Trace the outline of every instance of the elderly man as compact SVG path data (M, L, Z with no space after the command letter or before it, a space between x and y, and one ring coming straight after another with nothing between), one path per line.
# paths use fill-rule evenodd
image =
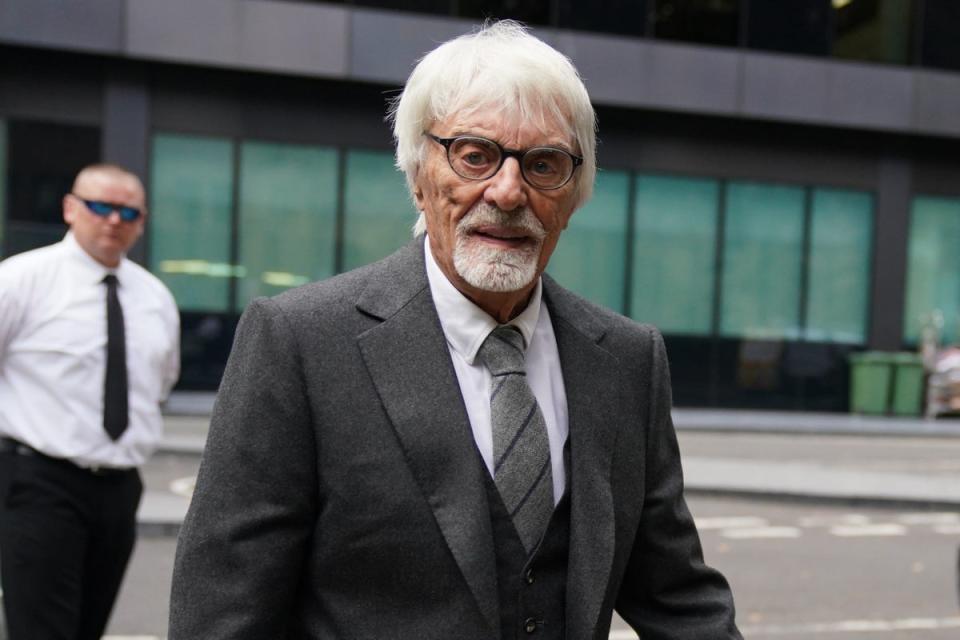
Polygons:
M124 256L142 234L146 214L144 190L138 177L115 165L94 165L81 170L63 202L63 218L71 228L62 242L8 258L0 264L0 471L0 545L3 591L10 640L98 640L102 636L134 544L136 511L142 488L138 469L160 440L162 424L159 407L179 373L179 317L172 295L154 276Z
M567 59L514 23L502 22L439 46L417 65L393 111L398 164L405 171L426 235L378 263L250 305L241 323L218 400L193 502L181 533L174 576L170 640L233 638L505 639L528 636L575 640L607 638L614 608L646 639L738 639L729 587L721 576L704 565L695 526L684 502L678 450L670 419L669 377L662 342L656 331L588 303L541 274L573 212L590 194L595 172L594 112L577 73Z

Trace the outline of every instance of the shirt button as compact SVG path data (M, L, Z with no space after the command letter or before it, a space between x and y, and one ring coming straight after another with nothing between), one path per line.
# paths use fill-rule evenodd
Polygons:
M532 585L535 581L535 577L532 569L528 569L525 574L524 578L527 584Z
M526 618L524 625L524 629L526 633L531 634L535 632L537 628L537 623L535 619L531 618Z

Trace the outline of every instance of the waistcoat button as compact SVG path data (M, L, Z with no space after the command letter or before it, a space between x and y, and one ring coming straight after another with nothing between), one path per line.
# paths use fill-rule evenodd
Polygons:
M535 619L531 618L526 618L524 625L524 629L526 633L531 634L535 632L537 628L537 623Z
M532 569L528 569L525 574L524 578L527 584L532 585L535 581L535 577Z

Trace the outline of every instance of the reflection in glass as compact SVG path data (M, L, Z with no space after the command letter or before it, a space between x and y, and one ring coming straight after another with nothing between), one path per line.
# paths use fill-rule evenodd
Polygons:
M830 0L748 0L747 46L751 48L774 51L815 55L825 55L829 52L830 42L830 25L831 11Z
M873 210L873 200L870 194L864 192L823 188L814 190L813 195L808 274L808 292L805 323L805 338L813 341L861 344L866 342Z
M738 45L739 21L740 17L739 0L654 0L653 29L655 38L709 44L734 46Z
M388 255L411 240L413 227L416 218L403 174L395 168L393 153L384 151L350 150L347 155L344 213L343 271L370 263Z
M245 271L238 282L237 311L241 311L254 297L274 295L288 288L331 276L334 272L336 207L337 203L337 152L333 149L246 141L241 148L239 212L239 263Z
M241 273L230 263L231 243L231 216L233 201L233 143L224 139L164 134L157 134L153 141L150 187L150 269L170 288L181 310L212 311L228 311L230 280Z
M658 176L638 176L636 185L635 224L633 242L633 266L630 316L641 321L653 323L664 332L673 334L706 335L712 334L718 197L719 183L713 180Z
M960 23L960 3L956 0L923 0L924 14L922 20L921 49L921 65L954 70L960 70L960 37L958 37L958 30Z
M909 0L833 0L834 16L834 32L833 55L842 58L865 60L892 63L905 63L909 61L910 37L912 32L913 2Z
M727 186L726 198L720 329L721 335L768 339L775 338L796 339L799 335L799 313L805 196L803 188L760 183L732 182Z
M960 253L957 249L960 244L960 198L917 196L913 201L908 253L906 300L904 322L904 339L908 342L917 342L924 318L935 310L940 310L944 319L942 343L956 342L959 337L957 324L960 319Z
M560 284L597 303L619 312L623 312L624 282L624 266L626 262L626 248L625 241L629 191L629 173L620 171L598 171L593 198L585 205L574 213L549 263L548 271Z

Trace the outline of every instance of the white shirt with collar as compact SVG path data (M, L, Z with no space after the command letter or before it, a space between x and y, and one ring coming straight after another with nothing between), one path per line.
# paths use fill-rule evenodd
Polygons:
M163 431L160 407L179 375L179 316L172 294L153 274L124 257L116 269L109 269L85 253L69 231L60 243L19 254L0 262L0 434L17 440L48 456L68 459L81 466L129 467L141 465L158 445ZM129 396L129 426L115 443L103 429L103 396L106 353L106 287L102 278L112 272L118 279L118 295L124 314Z
M489 472L493 476L493 443L489 401L492 376L476 354L489 333L498 326L498 322L468 299L449 282L431 254L429 238L424 239L426 269L432 297L445 335L476 444ZM527 345L525 364L528 382L539 404L547 427L550 449L555 503L559 501L565 489L565 467L563 451L568 435L568 418L566 398L557 345L548 310L542 299L542 283L539 279L526 309L508 323L519 329Z

